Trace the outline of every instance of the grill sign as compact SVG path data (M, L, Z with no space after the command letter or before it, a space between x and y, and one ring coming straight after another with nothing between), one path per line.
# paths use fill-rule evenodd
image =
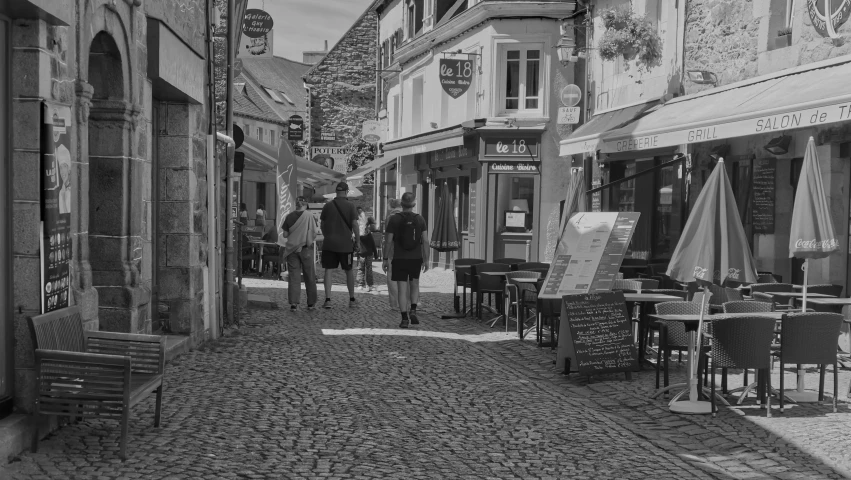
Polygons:
M463 60L441 59L439 63L440 71L440 80L443 90L453 98L456 99L463 95L470 87L472 82L474 65L473 61L467 60Z
M257 9L249 9L245 11L243 30L243 34L250 38L257 38L262 37L270 32L273 27L273 19L267 12Z

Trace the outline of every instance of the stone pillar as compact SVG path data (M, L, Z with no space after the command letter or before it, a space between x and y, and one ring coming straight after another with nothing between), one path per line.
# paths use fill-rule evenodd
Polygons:
M206 263L206 149L203 136L197 135L196 126L205 124L197 119L203 115L199 106L174 103L160 103L157 135L159 188L159 219L157 245L159 249L158 281L159 302L168 304L170 313L168 328L170 332L191 336L193 345L199 345L204 339L204 267Z
M77 98L75 121L77 122L78 144L72 177L75 187L72 192L76 195L72 217L72 229L74 233L72 239L72 290L75 302L80 308L84 326L88 330L98 330L98 294L92 283L92 274L89 256L88 226L89 222L89 203L88 199L89 181L88 133L85 127L88 122L93 92L93 86L79 79L75 86Z
M89 235L90 259L93 283L99 295L99 318L101 330L138 333L150 328L148 317L149 290L141 283L140 266L142 259L141 236L143 227L144 167L142 159L130 157L128 147L141 111L138 107L120 100L94 100L88 123L89 142L89 212L90 218Z

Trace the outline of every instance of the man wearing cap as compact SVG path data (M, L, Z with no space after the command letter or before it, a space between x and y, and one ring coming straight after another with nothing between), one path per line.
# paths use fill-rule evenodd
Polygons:
M331 300L330 295L332 283L332 270L339 266L346 273L346 281L350 299L349 306L353 308L356 304L354 293L354 274L352 270L354 250L354 242L358 242L357 229L358 214L355 207L347 198L349 187L345 182L341 182L335 187L336 197L323 207L320 217L322 223L321 227L324 237L322 251L322 266L325 270L324 278L325 296L324 308L331 309Z
M314 244L318 231L318 226L314 215L305 212L307 208L307 202L305 198L299 196L296 201L296 210L286 216L282 225L282 233L286 240L283 257L287 264L289 272L288 283L288 295L291 311L296 311L300 300L301 281L303 274L307 297L307 304L308 310L313 310L317 299L317 294L314 259Z
M413 192L405 192L401 198L402 212L398 213L391 217L386 228L386 249L382 267L385 272L392 271L390 280L396 283L401 319L400 328L408 328L409 324L419 325L417 313L417 303L419 299L419 283L420 273L428 271L429 243L426 231L427 227L425 220L422 216L413 212L416 202Z

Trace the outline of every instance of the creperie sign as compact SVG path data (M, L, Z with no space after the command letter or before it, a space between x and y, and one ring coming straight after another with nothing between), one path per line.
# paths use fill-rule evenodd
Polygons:
M851 120L851 102L833 105L799 110L743 120L655 134L622 138L615 137L606 139L601 150L606 153L637 151L738 137L828 124Z

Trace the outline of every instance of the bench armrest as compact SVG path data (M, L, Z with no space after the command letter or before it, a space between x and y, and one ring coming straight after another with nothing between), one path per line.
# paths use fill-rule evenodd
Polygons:
M165 354L165 336L95 331L84 331L85 341L85 350L89 353L126 356L132 359L132 368L134 372L148 374L160 374L164 372Z
M129 401L131 382L131 359L126 356L109 355L90 353L35 349L35 360L39 409L42 413L86 415L94 409L119 409Z

